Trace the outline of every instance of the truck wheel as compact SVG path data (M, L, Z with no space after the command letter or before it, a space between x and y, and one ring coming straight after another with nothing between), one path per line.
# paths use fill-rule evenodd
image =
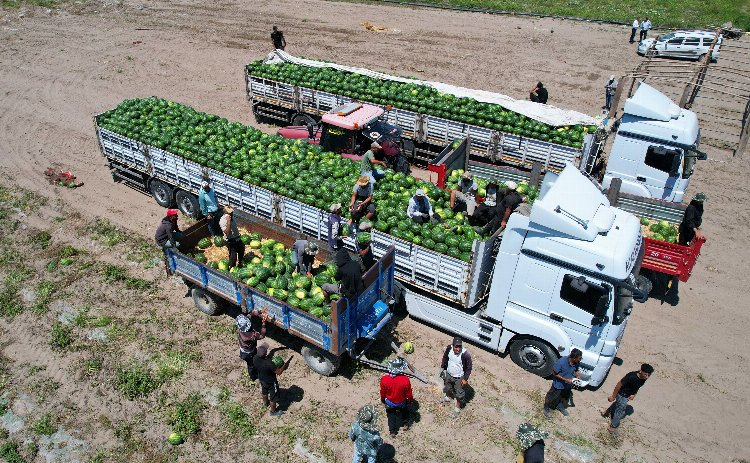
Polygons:
M341 357L337 357L316 347L306 345L301 348L301 353L305 361L310 368L317 373L324 376L331 376L337 372L341 362Z
M165 208L170 208L173 204L173 192L171 187L165 183L161 181L156 179L152 179L150 183L150 190L155 201L161 206Z
M196 197L190 193L182 190L178 190L175 195L176 202L179 209L182 213L195 219L199 219L202 215L200 211L199 203Z
M213 316L221 314L222 310L221 306L218 300L211 295L206 291L200 288L192 288L192 298L197 309L208 315Z
M290 122L292 126L306 126L309 124L315 125L316 123L314 119L310 116L306 114L302 113L295 113L292 117Z
M534 339L520 339L513 342L510 347L510 356L515 363L522 368L539 376L545 377L551 375L554 364L559 357L555 351L547 344L541 341Z

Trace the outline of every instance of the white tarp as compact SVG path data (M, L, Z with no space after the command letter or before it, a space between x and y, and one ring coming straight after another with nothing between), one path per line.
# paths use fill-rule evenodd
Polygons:
M267 63L285 62L312 67L322 68L327 67L343 71L351 72L379 79L429 86L445 94L451 94L457 97L469 97L481 102L497 104L507 109L552 126L581 125L598 125L597 119L579 112L570 110L565 110L549 105L534 103L530 101L516 100L508 96L487 91L470 89L442 83L403 78L361 68L352 67L295 57L281 50L276 50L268 55Z

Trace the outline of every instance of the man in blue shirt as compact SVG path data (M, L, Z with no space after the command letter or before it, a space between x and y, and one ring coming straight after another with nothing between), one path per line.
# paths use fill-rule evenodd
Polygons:
M204 181L198 197L201 212L208 220L208 227L209 231L212 236L220 236L222 235L219 223L222 214L219 210L219 206L215 196L215 192L210 186L209 181Z
M550 389L545 396L544 409L544 416L551 419L551 409L557 409L565 416L569 415L566 409L566 405L571 394L573 383L573 378L579 378L578 366L582 357L582 352L578 349L573 348L569 356L561 357L553 367L553 381Z

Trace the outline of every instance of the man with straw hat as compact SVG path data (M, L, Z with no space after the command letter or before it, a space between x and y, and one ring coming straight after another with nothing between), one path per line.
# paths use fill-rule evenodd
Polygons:
M229 268L235 267L238 263L241 265L245 254L245 246L240 237L240 233L233 215L234 209L228 205L224 207L224 214L219 222L222 231L225 244L229 251Z
M348 223L350 226L354 223L358 223L361 218L365 217L370 221L375 214L375 207L373 203L373 198L374 186L370 177L362 174L358 179L354 187L350 202L350 208L351 216Z
M401 427L406 432L410 427L410 423L408 403L414 400L410 380L404 373L406 366L404 359L398 357L388 362L388 373L381 378L380 387L380 392L381 402L385 405L388 422L389 431L391 436L396 436Z
M522 423L517 430L517 436L521 449L516 461L518 463L544 463L544 439L548 437L548 433L540 430L534 426L528 423Z
M352 424L349 434L350 439L354 442L354 451L352 463L372 463L376 461L379 448L383 444L383 440L379 432L377 420L378 416L376 408L372 405L365 405L358 410L356 419Z

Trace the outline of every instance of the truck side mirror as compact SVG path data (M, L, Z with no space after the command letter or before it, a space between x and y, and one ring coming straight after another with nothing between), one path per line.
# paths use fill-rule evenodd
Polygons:
M609 303L609 294L604 294L600 296L597 302L593 317L591 321L592 326L600 325L608 322L609 318L606 314L608 309Z
M672 165L669 174L670 177L677 177L679 174L679 170L682 163L682 157L679 153L675 153L672 160Z
M707 160L708 158L708 157L707 153L699 151L697 151L697 159L700 160Z

